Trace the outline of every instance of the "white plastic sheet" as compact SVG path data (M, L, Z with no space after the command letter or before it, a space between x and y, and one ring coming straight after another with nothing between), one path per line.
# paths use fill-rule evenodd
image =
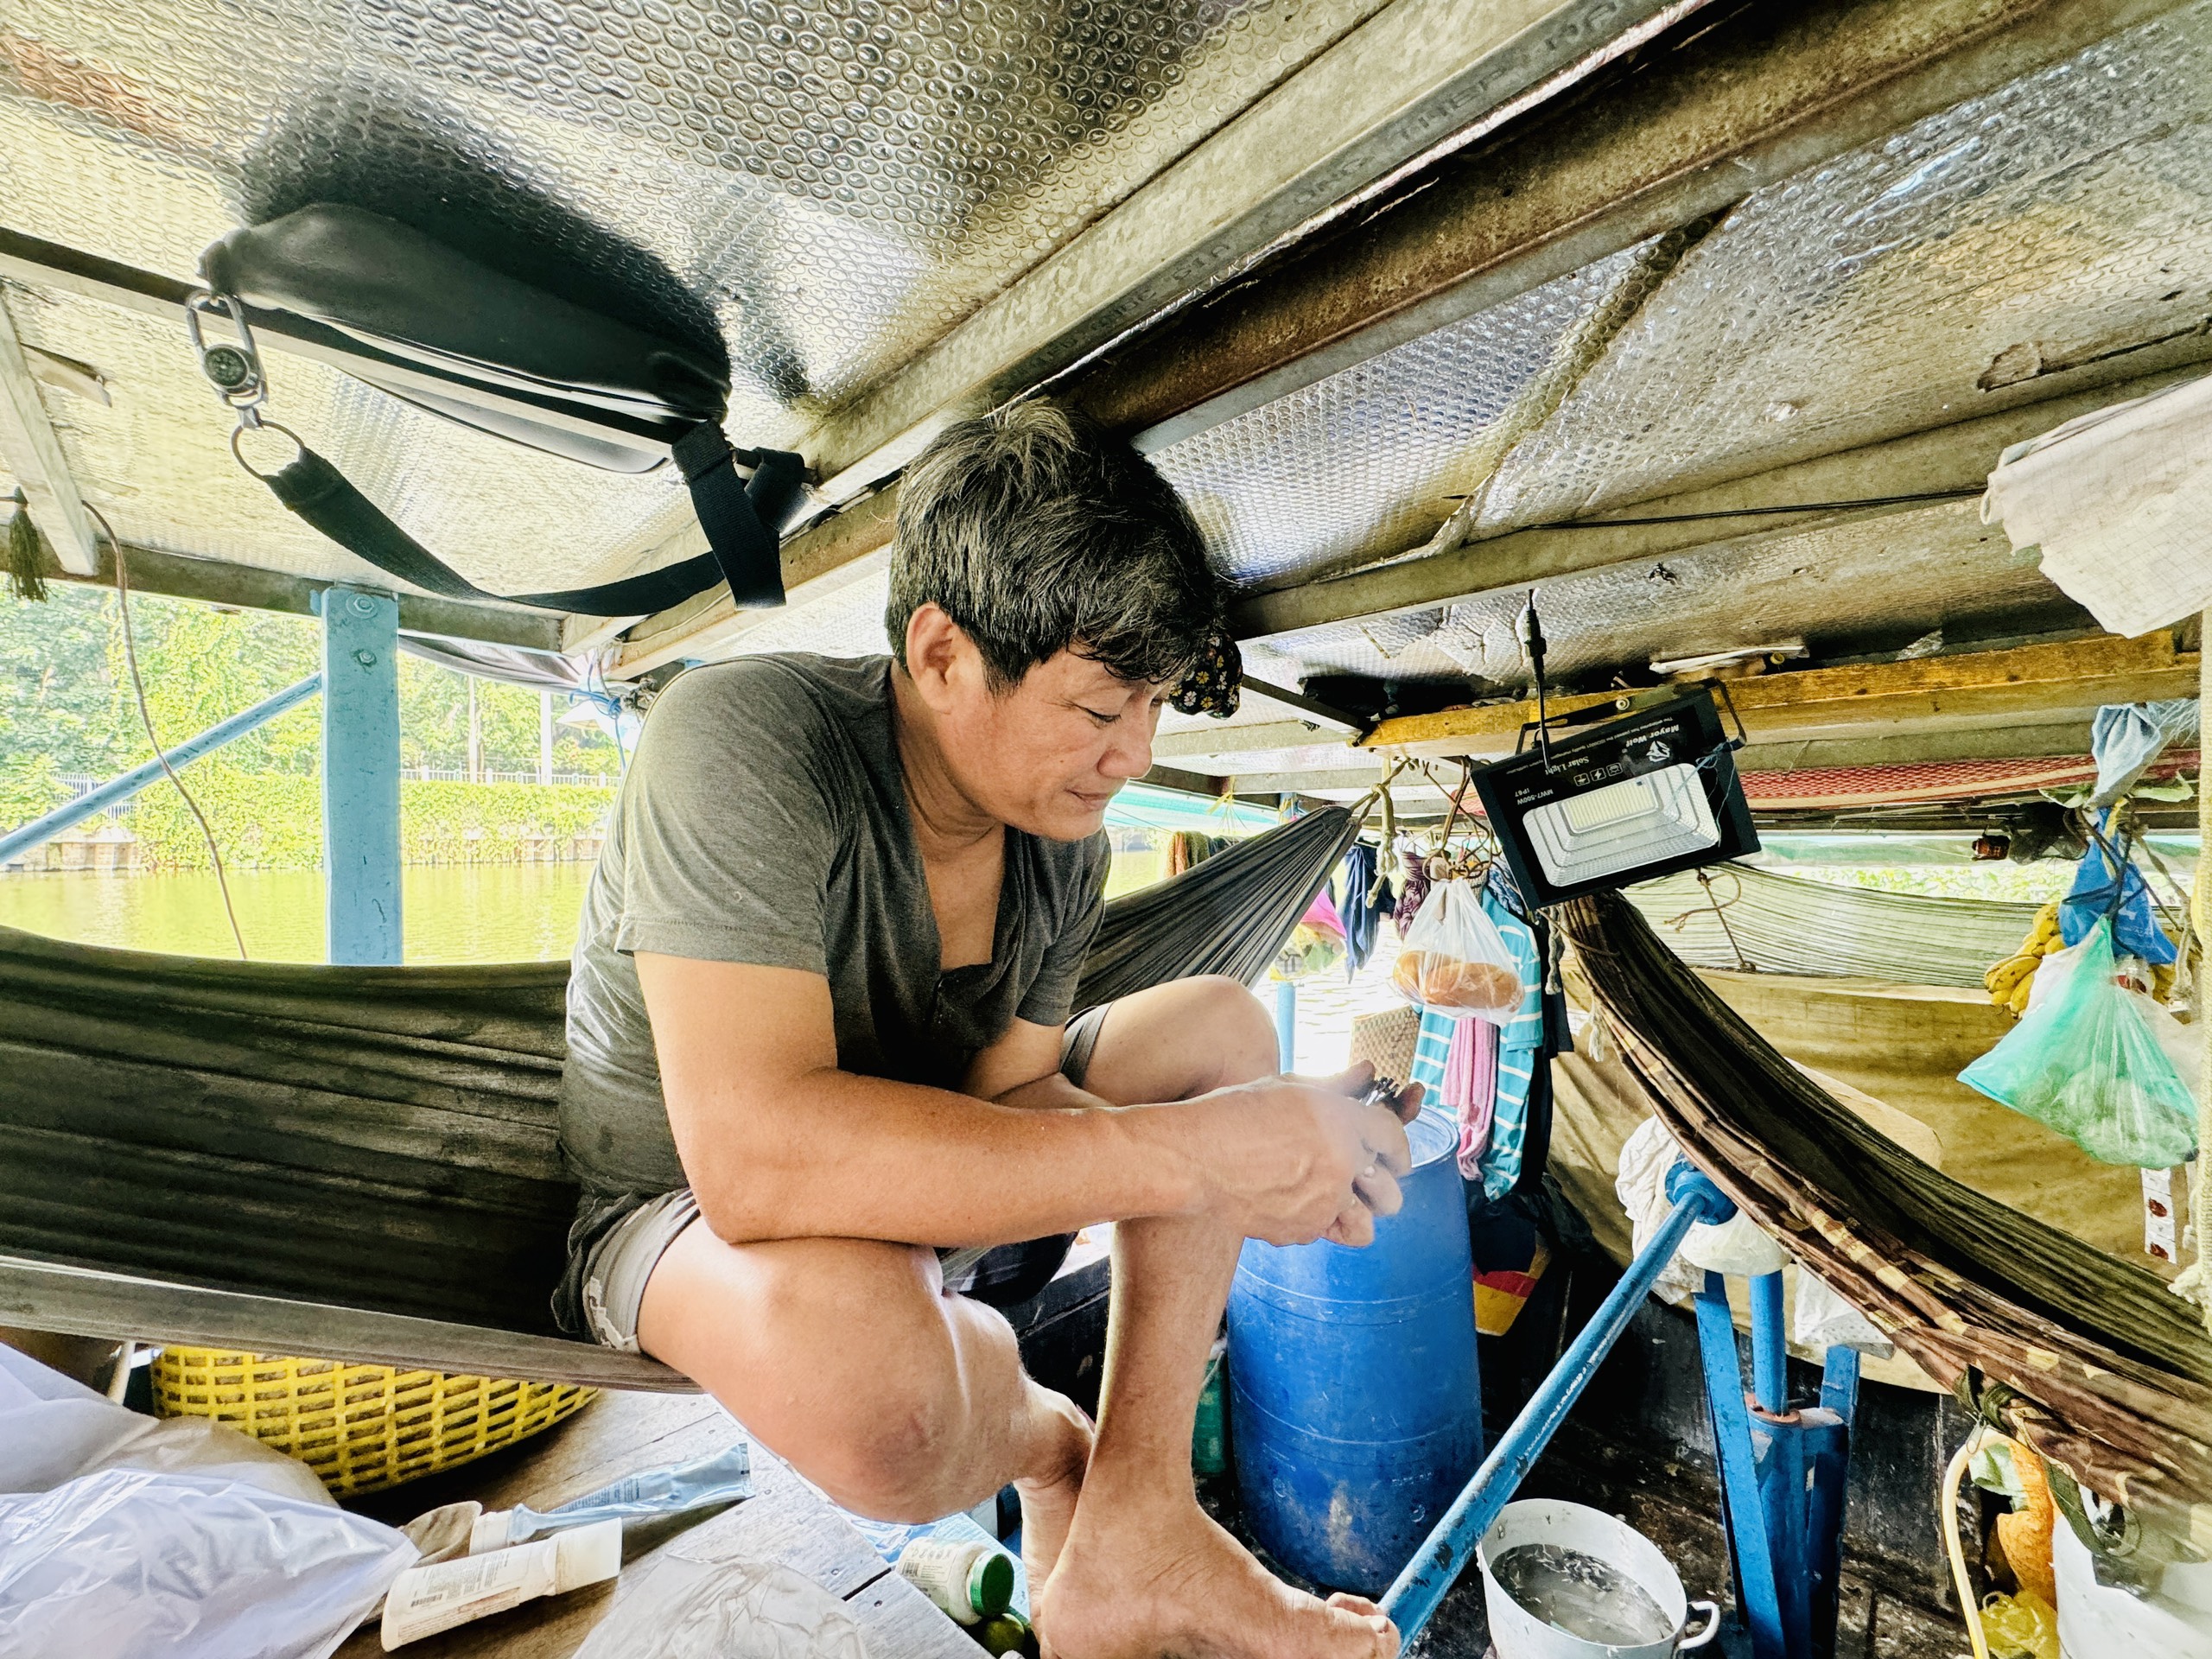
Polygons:
M1984 523L2001 524L2014 549L2040 548L2040 570L2111 632L2133 638L2212 606L2212 375L2078 418L2005 452L1990 478L1981 509Z
M1791 1337L1797 1345L1820 1355L1831 1346L1841 1345L1882 1358L1892 1357L1896 1351L1893 1344L1864 1314L1801 1264L1796 1275Z
M1694 1225L1654 1287L1654 1293L1672 1305L1681 1306L1701 1287L1706 1270L1752 1277L1781 1270L1788 1259L1782 1249L1748 1217L1739 1211L1725 1224ZM1615 1190L1633 1226L1632 1250L1639 1254L1674 1210L1663 1190L1668 1172L1681 1156L1679 1146L1659 1119L1650 1117L1637 1128L1623 1145Z
M843 1605L815 1582L786 1566L748 1558L709 1528L669 1546L643 1577L632 1584L577 1652L575 1659L870 1659L861 1630Z
M234 1479L109 1468L43 1491L0 1498L0 1653L87 1659L327 1659L416 1554L398 1533L328 1504L279 1497Z
M232 1429L200 1419L154 1420L131 1412L5 1346L0 1346L0 1655L33 1659L327 1659L416 1554L400 1533L337 1508L310 1469Z

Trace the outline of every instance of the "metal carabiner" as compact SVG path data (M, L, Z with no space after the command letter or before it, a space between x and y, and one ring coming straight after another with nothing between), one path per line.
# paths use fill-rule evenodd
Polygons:
M185 300L185 315L189 337L202 371L223 403L238 415L241 429L257 429L263 423L259 408L267 397L268 385L244 306L232 297L198 289ZM221 315L238 334L238 344L207 344L201 323L202 313Z

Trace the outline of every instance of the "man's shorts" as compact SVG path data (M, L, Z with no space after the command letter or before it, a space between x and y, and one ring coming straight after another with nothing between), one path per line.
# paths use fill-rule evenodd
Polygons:
M688 1185L652 1198L631 1211L588 1246L578 1274L582 1319L592 1340L624 1352L638 1352L637 1321L645 1285L663 1254L700 1213ZM1065 1234L996 1247L941 1247L938 1252L946 1287L999 1306L1010 1306L1036 1294L1056 1273L1075 1235ZM1107 1009L1103 1005L1084 1011L1068 1023L1064 1036L1060 1072L1079 1087L1084 1084Z

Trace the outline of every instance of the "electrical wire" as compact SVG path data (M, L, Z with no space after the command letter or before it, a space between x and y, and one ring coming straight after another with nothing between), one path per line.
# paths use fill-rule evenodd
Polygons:
M121 638L126 665L142 724L156 759L197 823L208 849L227 920L241 961L251 960L238 918L216 837L204 812L167 758L154 723L137 657L130 613L130 599L125 549L103 514L87 502L86 510L103 531L113 552Z
M1975 1659L1992 1659L1958 1534L1957 1509L1964 1476L1972 1457L1986 1437L1986 1427L1978 1424L1974 1433L1957 1449L1946 1469L1940 1489L1938 1523L1943 1537L1955 1586Z

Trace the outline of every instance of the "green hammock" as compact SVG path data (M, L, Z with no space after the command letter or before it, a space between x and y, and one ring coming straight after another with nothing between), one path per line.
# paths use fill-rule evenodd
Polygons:
M664 1366L559 1337L547 1309L577 1194L557 1155L556 1096L562 1061L566 963L378 969L242 963L105 950L0 929L0 1325L637 1388L690 1386ZM1241 843L1183 875L1110 903L1078 993L1086 1006L1196 972L1257 977L1357 834L1352 813L1332 807Z
M1879 1134L1784 1058L1670 951L1628 898L1603 893L1570 901L1549 912L1569 940L1630 1069L1684 1151L1738 1205L1847 1300L1861 1308L1926 1371L1974 1410L2145 1519L2212 1553L2212 1344L2192 1307L2170 1294L2158 1277L1962 1185Z

